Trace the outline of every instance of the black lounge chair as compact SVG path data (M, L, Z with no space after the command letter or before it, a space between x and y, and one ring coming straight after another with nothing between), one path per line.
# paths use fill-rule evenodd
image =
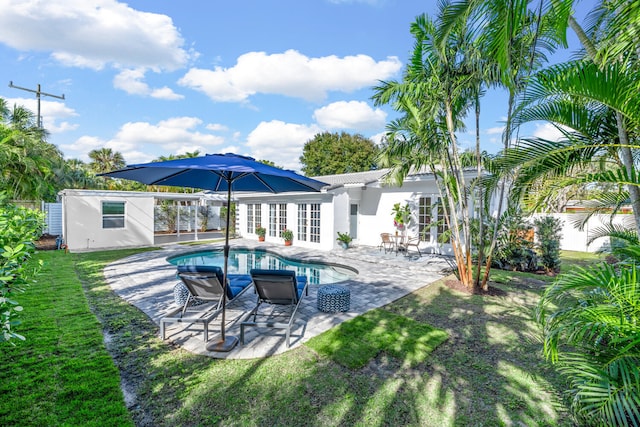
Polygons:
M241 343L244 344L245 328L250 326L286 329L286 346L290 347L290 339L291 327L300 302L304 294L308 295L307 280L306 276L296 276L295 272L290 270L276 270L252 269L250 272L258 297L256 306L245 318L241 323ZM269 313L260 313L261 304L270 304L272 309ZM276 313L276 308L283 308L284 315Z
M223 291L223 272L221 268L216 266L180 265L177 269L177 275L187 288L190 294L183 306L172 311L160 320L160 331L162 339L165 339L166 323L173 323L177 322L188 323L202 322L204 326L204 342L208 342L208 325L221 311ZM229 302L237 298L250 287L252 280L250 275L232 274L228 276L226 297ZM211 304L194 306L190 304L194 298Z

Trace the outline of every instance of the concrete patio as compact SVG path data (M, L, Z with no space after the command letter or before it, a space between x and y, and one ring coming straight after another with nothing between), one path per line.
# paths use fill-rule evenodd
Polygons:
M340 283L351 291L351 303L349 312L325 313L316 308L317 290L321 285L309 284L309 295L303 297L296 318L296 325L292 331L290 348L295 348L311 338L346 320L350 319L374 308L383 306L416 290L432 283L452 271L451 259L443 256L425 254L421 257L412 252L410 256L381 251L376 247L363 246L324 252L307 250L299 247L268 244L246 239L234 239L231 243L232 248L262 248L281 256L302 261L320 262L346 265L359 271L357 277ZM166 261L167 257L198 250L222 249L222 244L205 244L194 246L172 244L165 246L160 250L137 254L114 262L105 269L105 276L112 289L120 296L144 312L158 325L162 317L176 307L173 297L173 287L177 283L175 266ZM218 358L244 359L264 357L287 351L284 330L268 328L247 328L244 345L239 345L229 352L211 352L206 350L203 338L203 327L201 323L191 324L174 323L167 326L167 340L192 352ZM240 319L255 306L256 295L250 290L226 306L226 335L240 337ZM220 315L210 323L209 342L220 340Z

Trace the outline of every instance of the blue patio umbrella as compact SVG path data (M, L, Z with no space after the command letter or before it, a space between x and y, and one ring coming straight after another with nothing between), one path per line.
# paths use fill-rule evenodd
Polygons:
M292 171L276 168L257 161L253 158L229 153L225 154L210 154L198 157L131 165L123 169L105 173L98 175L137 181L149 185L157 185L194 188L227 193L226 232L224 250L224 282L223 286L227 286L227 278L229 247L229 229L231 198L231 192L267 192L271 193L292 192L318 192L327 184L298 174ZM238 341L237 337L225 336L225 315L226 303L223 299L220 341L206 345L208 351L229 351L234 348Z

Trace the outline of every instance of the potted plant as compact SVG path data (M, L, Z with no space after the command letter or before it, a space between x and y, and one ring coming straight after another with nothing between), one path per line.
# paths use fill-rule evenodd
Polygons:
M293 231L292 231L288 229L284 229L281 234L281 236L284 240L285 246L289 246L292 244L293 238Z
M352 237L347 233L345 233L337 232L338 236L336 239L341 245L343 249L347 249L352 240Z
M410 209L408 203L403 206L399 203L395 203L392 210L392 214L394 217L394 225L398 230L402 232L405 228L405 226L409 223L410 219ZM396 231L396 235L398 234Z
M263 227L259 225L258 225L255 230L256 235L257 233L258 239L261 243L262 242L265 240L266 230L267 229Z

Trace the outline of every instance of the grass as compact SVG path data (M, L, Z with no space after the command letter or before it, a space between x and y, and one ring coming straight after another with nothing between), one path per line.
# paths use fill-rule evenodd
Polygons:
M407 361L411 365L424 362L432 351L448 338L448 334L444 331L432 327L426 324L380 309L376 309L343 323L325 333L310 339L307 345L319 353L348 368L356 369L364 366L374 357L380 353L384 352Z
M104 344L99 322L91 312L70 258L64 256L64 251L55 251L43 257L46 261L39 277L39 281L18 297L25 309L20 330L27 338L26 342L17 341L14 346L6 344L2 347L0 379L0 425L71 425L120 426L133 425L131 417L123 403L119 374Z
M27 337L27 342L1 348L0 417L3 425L209 425L250 426L275 425L333 426L408 425L476 426L523 425L572 425L559 391L564 386L552 370L542 362L535 324L531 321L531 312L550 277L492 270L492 280L504 293L496 297L461 294L448 288L442 280L332 330L285 354L257 360L220 360L194 355L159 340L157 327L142 312L118 298L105 283L102 272L105 265L137 251L118 251L72 254L55 251L39 254L46 264L38 283L17 298L25 308L21 330ZM587 264L594 261L571 255L564 259L563 269L580 262ZM126 394L121 393L119 371Z

